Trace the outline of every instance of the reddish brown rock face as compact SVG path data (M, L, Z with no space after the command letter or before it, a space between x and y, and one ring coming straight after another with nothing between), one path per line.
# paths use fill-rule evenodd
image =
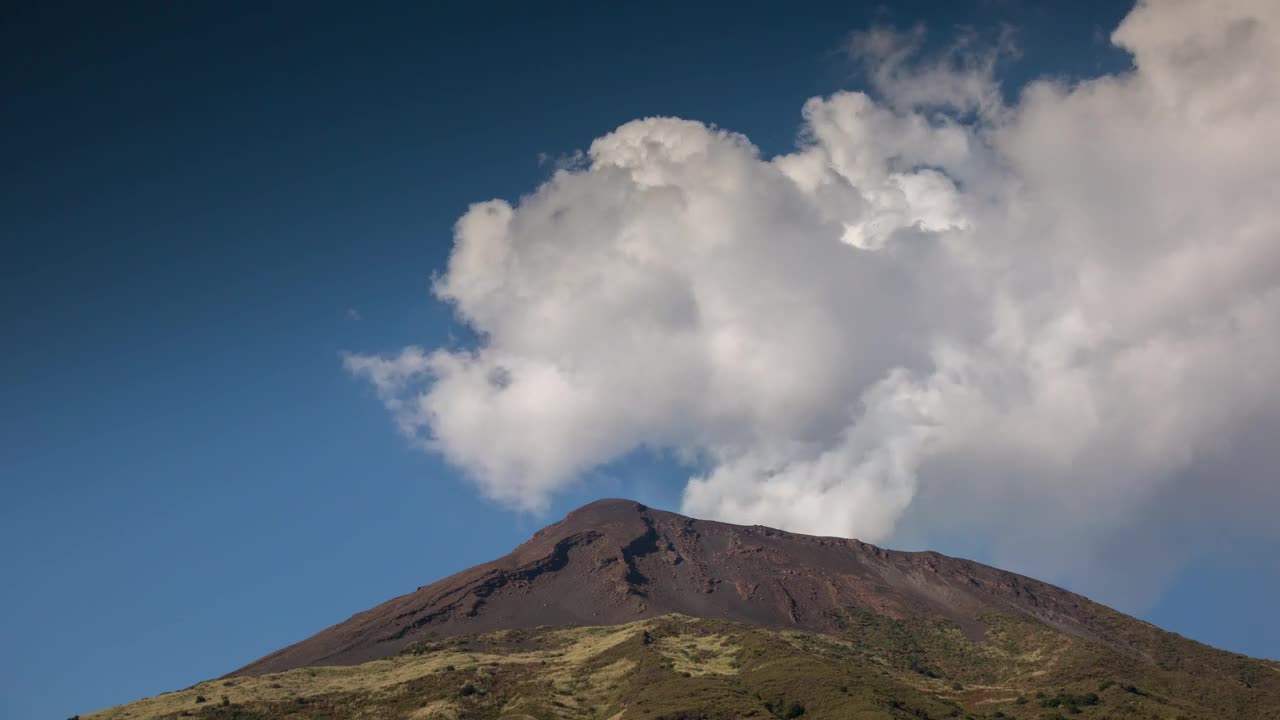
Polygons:
M309 665L353 664L396 654L406 643L420 639L544 625L609 625L672 612L767 626L824 632L839 630L849 608L893 617L928 616L955 621L971 638L983 637L982 617L990 613L1029 615L1063 632L1120 647L1130 644L1111 632L1116 623L1139 623L1072 593L1016 574L930 552L913 553L886 550L855 540L798 535L768 528L697 520L623 500L602 500L583 507L538 533L507 556L467 570L387 602L242 668L236 674L255 675Z

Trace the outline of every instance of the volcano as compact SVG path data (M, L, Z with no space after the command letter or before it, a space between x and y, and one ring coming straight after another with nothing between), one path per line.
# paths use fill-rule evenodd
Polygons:
M1068 636L1094 641L1128 654L1148 654L1162 633L1157 628L1055 586L978 563L929 552L896 552L851 539L800 535L761 526L744 526L694 519L619 498L591 502L542 530L505 557L469 569L389 601L241 668L235 675L257 675L313 665L351 665L395 655L410 642L503 630L548 626L614 625L673 613L773 628L829 633L845 628L851 611L893 619L938 618L955 624L967 638L981 642L986 636L988 618L1027 617Z
M1280 664L1213 649L1032 578L932 552L899 552L848 539L800 535L769 528L698 520L624 500L602 500L577 509L498 560L468 569L366 611L222 677L93 714L94 720L302 720L312 718L456 720L793 720L797 718L1032 720L1141 718L1145 720L1280 719Z

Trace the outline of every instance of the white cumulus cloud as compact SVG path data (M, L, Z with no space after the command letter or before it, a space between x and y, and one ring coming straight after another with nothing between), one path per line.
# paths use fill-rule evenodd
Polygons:
M516 204L495 200L476 204L457 222L452 257L434 289L480 337L472 350L408 348L391 356L348 355L347 367L373 383L403 432L468 472L485 495L533 511L584 472L642 448L673 450L691 467L682 509L693 515L878 541L901 529L937 525L987 535L1013 561L1049 559L1065 575L1140 528L1194 508L1196 521L1264 522L1251 509L1280 500L1267 464L1280 459L1263 430L1280 422L1280 58L1280 4L1267 0L1165 0L1141 3L1112 35L1134 58L1134 70L1073 85L1035 82L1010 106L1000 98L993 55L966 46L931 64L912 60L919 35L878 31L854 35L853 53L869 63L876 96L846 91L805 103L800 144L792 153L767 159L743 136L688 120L650 117L621 126Z

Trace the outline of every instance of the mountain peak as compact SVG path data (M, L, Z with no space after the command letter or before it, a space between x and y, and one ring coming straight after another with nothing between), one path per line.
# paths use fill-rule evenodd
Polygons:
M570 511L558 525L565 525L577 527L602 523L623 521L639 517L651 511L649 507L636 501L623 498L603 498L588 503Z
M575 509L506 555L390 600L224 677L108 711L104 720L165 720L184 715L269 718L358 717L650 718L660 720L697 718L902 717L1061 718L1060 710L1083 717L1276 718L1280 702L1280 665L1208 648L1039 581L933 552L899 552L852 540L695 519L611 497ZM220 706L203 706L214 692L223 694Z
M614 497L616 498L601 498L587 503L569 512L568 516L576 515L587 511L615 511L620 512L627 511L642 512L649 509L646 505L631 499Z
M390 656L414 640L537 626L611 625L672 613L772 627L824 632L841 629L851 610L896 619L919 617L939 618L956 624L970 639L981 640L985 632L984 617L993 613L1026 615L1071 635L1123 647L1130 640L1111 631L1114 617L1124 617L1073 593L1022 576L939 554L892 551L850 539L798 535L769 528L700 520L651 508L630 499L610 498L588 503L537 533L506 556L469 569L392 600L240 669L237 674L253 675L310 665L344 665Z

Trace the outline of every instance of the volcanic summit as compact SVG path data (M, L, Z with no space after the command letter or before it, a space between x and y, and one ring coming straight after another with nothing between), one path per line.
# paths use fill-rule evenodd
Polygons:
M973 562L930 552L904 552L883 549L857 540L796 534L760 526L743 526L690 518L620 498L592 502L540 531L505 557L471 568L384 603L241 668L235 675L256 675L312 665L349 665L392 656L412 641L540 626L614 625L671 613L777 628L824 632L839 631L852 608L890 618L937 617L956 623L969 638L980 641L985 633L984 617L994 614L1029 616L1067 635L1098 641L1121 650L1155 628L1049 584ZM1117 624L1131 626L1117 633Z

